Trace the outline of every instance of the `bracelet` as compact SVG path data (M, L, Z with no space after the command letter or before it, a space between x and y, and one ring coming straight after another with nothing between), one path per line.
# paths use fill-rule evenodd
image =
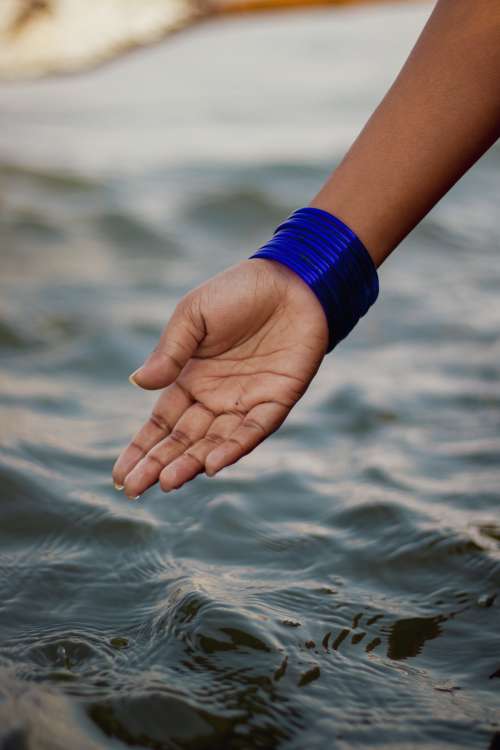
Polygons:
M297 210L278 226L272 238L255 253L251 257L278 261L297 273L316 295L324 310L329 328L329 352L347 336L377 298L379 290L378 275L371 256L355 233L338 218L320 208L306 207Z

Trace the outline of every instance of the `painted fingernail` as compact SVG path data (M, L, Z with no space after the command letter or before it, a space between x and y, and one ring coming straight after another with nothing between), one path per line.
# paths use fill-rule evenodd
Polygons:
M119 484L115 482L114 483L114 488L118 491L122 491L124 489L124 485Z

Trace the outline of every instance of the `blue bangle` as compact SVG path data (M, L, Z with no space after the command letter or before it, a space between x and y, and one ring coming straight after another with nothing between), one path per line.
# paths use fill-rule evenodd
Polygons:
M280 262L298 274L317 296L325 312L329 329L329 352L342 340L346 337L377 298L379 290L378 276L373 260L355 233L339 219L322 209L307 207L297 210L276 229L272 238L250 257L268 259Z

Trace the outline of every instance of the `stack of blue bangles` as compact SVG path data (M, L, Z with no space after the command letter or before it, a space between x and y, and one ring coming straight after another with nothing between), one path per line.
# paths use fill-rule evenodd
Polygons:
M297 273L316 295L322 306L328 322L329 332L329 352L348 335L358 321L368 310L377 298L379 290L378 275L373 261L365 247L355 233L339 219L322 209L307 207L297 210L278 226L272 238L251 257L278 261Z

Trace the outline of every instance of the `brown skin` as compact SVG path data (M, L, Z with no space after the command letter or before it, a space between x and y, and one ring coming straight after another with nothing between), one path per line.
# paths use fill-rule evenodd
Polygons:
M314 294L298 276L280 264L265 259L242 262L195 289L180 302L166 328L155 351L133 376L133 382L144 389L163 389L150 418L120 456L113 470L113 479L131 498L139 495L158 481L165 491L177 488L204 470L209 476L244 456L278 428L313 379L327 348L328 332L324 313ZM439 0L422 34L398 78L341 163L311 204L339 216L361 237L377 267L446 192L500 135L500 2L496 0Z
M342 162L310 204L335 214L356 231L378 266L453 185L500 136L500 2L496 0L440 0L395 82L350 149Z
M124 486L128 497L137 497L158 480L165 491L177 488L202 471L211 476L250 451L279 427L292 407L302 395L319 367L328 343L328 328L322 308L314 294L292 271L277 263L265 260L247 260L215 277L186 296L178 305L156 349L141 369L134 374L134 381L143 388L152 389L164 388L149 419L117 461L113 473L114 482Z

